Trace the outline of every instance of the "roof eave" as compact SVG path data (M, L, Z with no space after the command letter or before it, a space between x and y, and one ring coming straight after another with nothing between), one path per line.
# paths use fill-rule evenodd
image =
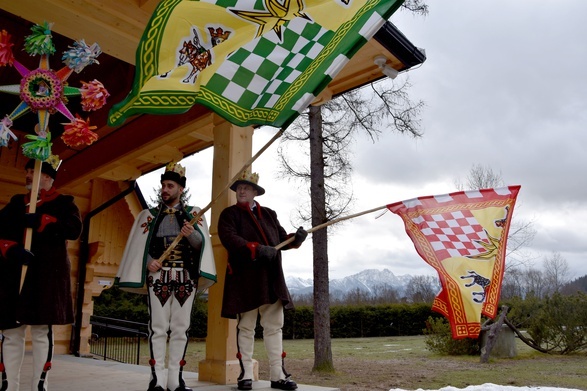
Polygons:
M409 41L392 22L387 21L378 31L374 36L375 40L380 43L383 47L391 53L403 64L402 68L397 70L401 72L421 64L425 62L426 56L423 49L418 48Z

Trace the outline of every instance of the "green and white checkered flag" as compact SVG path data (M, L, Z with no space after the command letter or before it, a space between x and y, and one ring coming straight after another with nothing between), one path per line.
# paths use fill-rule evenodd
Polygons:
M165 114L176 114L185 112L198 103L206 106L230 122L239 126L246 126L254 124L286 127L308 106L355 54L379 29L404 0L224 0L214 1L162 0L158 6L144 32L136 54L137 66L133 89L125 100L113 106L109 114L109 125L119 125L129 116L142 113Z

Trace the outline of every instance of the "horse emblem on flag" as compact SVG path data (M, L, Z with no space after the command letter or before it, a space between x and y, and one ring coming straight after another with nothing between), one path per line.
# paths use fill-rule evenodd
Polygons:
M192 28L193 36L191 40L183 41L181 49L178 52L179 56L178 67L187 64L191 66L189 73L182 81L184 83L195 83L198 73L202 71L212 64L212 52L211 48L225 41L230 35L232 31L224 31L221 27L215 28L209 27L210 39L211 47L207 48L202 44L198 32L195 28Z

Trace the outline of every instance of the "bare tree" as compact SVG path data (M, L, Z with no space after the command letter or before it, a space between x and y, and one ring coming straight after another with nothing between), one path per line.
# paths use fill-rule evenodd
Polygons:
M392 129L415 136L420 136L418 116L424 105L422 101L415 103L410 101L407 92L410 83L406 80L403 84L396 85L385 82L373 84L366 88L347 93L318 107L310 107L307 113L299 117L283 136L278 151L281 160L282 176L287 178L298 179L305 183L309 180L310 208L300 208L298 218L304 222L310 220L313 227L334 219L348 212L353 199L350 183L352 168L349 150L353 140L353 135L360 131L365 132L374 142L383 129L393 124ZM315 231L312 236L314 285L314 343L315 357L313 371L334 371L332 356L330 334L330 304L329 293L327 228ZM309 143L309 169L306 155L300 156L300 151L305 151L304 144Z
M550 296L554 293L560 293L564 285L570 281L569 276L569 269L568 262L557 252L553 252L549 257L545 258L543 265L544 267L544 275L546 294Z
M525 297L525 275L523 271L515 267L513 267L509 269L508 268L508 272L504 274L502 283L501 296L502 299L511 299L516 297L521 298Z
M483 189L490 188L503 187L504 185L501 172L498 173L494 172L492 168L488 166L483 166L475 163L470 169L463 183L458 177L454 182L456 188L461 191L468 190Z
M400 302L400 296L398 290L388 285L378 285L373 288L374 304L383 304L396 303Z
M329 273L328 264L327 237L327 228L314 232L312 236L313 252L314 306L314 363L313 370L329 372L334 371L331 346L330 329ZM322 115L319 107L310 107L310 158L311 172L310 181L312 226L317 226L327 221L325 179L324 141L322 137Z
M436 277L423 275L411 277L406 289L405 296L408 302L415 303L432 303L434 300L439 290L440 285Z
M369 292L365 290L361 290L360 288L354 288L343 295L342 303L349 305L357 305L366 304L370 302L373 298L369 293Z
M545 289L544 276L543 272L534 268L528 268L525 273L524 281L525 283L525 295L521 297L524 297L530 295L539 298L543 298L545 294Z
M424 0L407 0L402 4L402 8L411 12L418 15L425 16L428 14L428 6L425 2Z
M510 268L504 276L501 298L506 299L517 297L521 298L534 297L540 299L550 297L555 293L562 293L564 289L570 281L569 274L569 267L567 262L558 252L553 252L550 257L546 257L543 261L543 271L530 266L523 271L518 268Z
M353 195L350 181L352 170L349 148L353 139L353 135L359 131L366 132L374 142L383 128L387 128L391 123L392 129L419 137L419 116L424 104L421 100L415 103L409 100L408 91L410 84L407 78L403 84L395 84L385 78L383 82L369 84L370 92L366 89L356 90L344 94L320 107L310 107L307 114L301 116L288 128L288 132L284 135L278 153L280 157L283 177L310 181L309 197L310 205L298 209L298 220L305 222L311 220L313 226L332 220L346 213L352 205ZM327 228L313 232L312 236L314 280L315 359L313 370L333 371L330 334ZM406 0L401 7L411 13L424 16L429 12L425 0ZM309 161L299 154L305 149L293 147L295 159L289 158L284 145L289 141L310 143Z
M411 85L407 79L402 83L392 82L388 78L379 82L371 84L361 89L348 92L330 101L319 107L322 120L322 127L320 137L322 144L322 165L324 173L325 213L326 222L346 214L352 205L353 195L351 180L352 176L351 149L354 138L358 133L363 132L375 143L383 129L389 128L416 137L421 137L419 116L424 106L424 101L411 102L408 92ZM280 160L280 176L306 184L311 178L313 167L310 161L311 150L306 149L310 138L309 118L310 109L299 117L288 129L281 138L278 153ZM298 209L298 215L292 223L298 225L311 220L314 210L310 205L312 196L309 190L310 196L307 202Z

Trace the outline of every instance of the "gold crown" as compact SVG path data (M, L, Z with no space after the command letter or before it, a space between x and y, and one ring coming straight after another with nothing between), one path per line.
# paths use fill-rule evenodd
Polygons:
M60 160L58 155L51 155L44 161L50 164L55 171L57 171L61 163L61 160Z
M166 167L166 172L169 171L174 172L180 175L180 177L185 177L185 168L178 163L170 162Z
M242 180L256 184L258 184L259 177L258 173L253 173L248 170L245 170L237 180Z

